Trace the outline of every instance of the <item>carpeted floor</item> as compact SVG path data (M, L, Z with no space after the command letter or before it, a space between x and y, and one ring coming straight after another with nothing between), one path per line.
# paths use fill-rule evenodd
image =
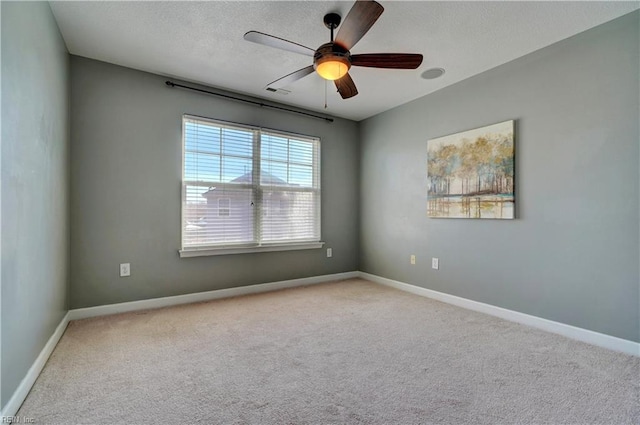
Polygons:
M34 419L39 424L158 424L162 423L245 424L640 424L640 359L579 342L358 279L209 302L72 322L17 415Z

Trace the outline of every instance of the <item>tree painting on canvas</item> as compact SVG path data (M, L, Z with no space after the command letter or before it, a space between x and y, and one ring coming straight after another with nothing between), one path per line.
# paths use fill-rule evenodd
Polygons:
M511 120L476 129L428 140L427 145L428 154L427 167L428 199L428 217L459 218L510 219L515 218L514 196L514 121Z

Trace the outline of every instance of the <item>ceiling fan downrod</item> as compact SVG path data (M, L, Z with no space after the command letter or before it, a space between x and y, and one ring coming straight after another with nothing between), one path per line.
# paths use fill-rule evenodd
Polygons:
M334 41L334 29L338 27L340 25L341 21L341 17L339 14L335 13L329 13L324 16L323 22L324 21L325 26L330 29L331 33L331 38L330 42L333 43Z

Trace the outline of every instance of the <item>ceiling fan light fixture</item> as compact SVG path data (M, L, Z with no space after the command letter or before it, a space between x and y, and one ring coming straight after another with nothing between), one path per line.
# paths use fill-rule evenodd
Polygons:
M316 72L323 78L331 81L339 79L346 75L349 69L348 62L344 60L336 59L330 59L317 64L316 67Z
M340 79L347 74L351 66L351 62L350 55L348 51L333 43L328 43L323 45L315 52L314 59L314 68L319 75L323 78L331 81Z

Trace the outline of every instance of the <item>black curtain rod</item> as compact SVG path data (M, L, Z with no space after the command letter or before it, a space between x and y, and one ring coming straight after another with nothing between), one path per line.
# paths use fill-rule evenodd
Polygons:
M210 91L206 90L175 83L171 81L167 80L165 84L171 87L177 87L199 92L247 103L263 107L275 109L297 114L303 115L315 118L324 120L329 122L333 122L335 120L332 118L326 117L309 113L286 108L268 104L263 103L223 94Z

